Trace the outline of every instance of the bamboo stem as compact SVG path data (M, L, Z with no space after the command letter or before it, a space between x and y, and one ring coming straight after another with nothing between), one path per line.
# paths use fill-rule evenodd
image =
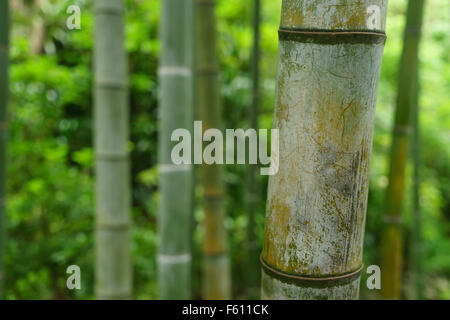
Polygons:
M128 79L127 60L124 45L124 5L122 0L95 0L95 42L94 69L95 75L95 141L96 163L96 295L98 299L128 299L131 295L131 266L129 249L130 203L129 166L127 146L128 136Z
M417 80L418 66L418 55L424 0L409 0L404 35L404 42L400 66L397 102L393 132L393 139L390 158L389 181L386 193L386 205L382 235L382 296L386 299L399 299L401 295L401 289L403 261L402 224L403 200L405 177L405 171L408 154L408 145L412 129L411 125L414 95Z
M385 38L384 31L387 1L339 1L330 6L329 1L295 0L284 0L282 7L274 121L274 128L279 129L279 172L269 178L266 212L265 236L262 257L262 299L357 299L359 294L359 276L362 269L362 246L367 202L369 162L371 152L378 81Z
M191 165L174 166L171 162L171 150L174 144L171 140L171 135L174 130L180 128L188 129L192 133L193 118L192 55L192 13L193 8L190 0L165 0L162 2L161 37L162 49L159 70L160 91L159 126L159 171L161 191L161 201L159 211L159 249L158 266L159 298L164 299L189 299L191 295L191 237L193 170Z
M420 166L421 160L420 153L421 149L420 134L420 107L418 99L419 93L420 91L418 78L417 76L416 87L414 97L414 113L413 124L414 130L412 155L413 159L413 213L414 221L412 261L413 269L415 299L423 299L423 286L422 263L422 222L421 224L422 217L420 203Z
M257 205L259 201L259 188L258 181L256 177L258 168L254 165L248 165L248 180L247 201L248 215L247 238L246 248L247 252L246 258L245 269L246 293L247 297L252 299L259 296L260 286L260 274L258 266L258 249L256 233L255 217L257 213ZM258 131L259 102L260 98L259 83L259 69L260 47L260 0L253 0L253 38L252 61L252 102L249 119L250 118L251 127Z
M231 281L226 232L224 225L225 210L224 205L223 171L220 165L202 165L202 184L204 188L204 233L203 252L204 256L203 289L203 298L208 299L229 299L231 294ZM221 109L219 99L218 65L216 43L216 20L214 12L215 0L195 0L195 31L196 49L195 53L196 77L196 101L198 109L198 114L203 123L203 130L215 128L221 129Z

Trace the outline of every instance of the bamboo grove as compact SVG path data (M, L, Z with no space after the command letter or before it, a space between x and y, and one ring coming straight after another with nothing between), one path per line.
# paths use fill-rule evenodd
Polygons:
M89 222L93 240L92 266L93 298L101 300L131 300L144 276L136 270L138 264L157 280L146 287L160 300L226 300L234 298L280 300L358 300L368 261L376 261L381 267L381 287L378 295L383 299L401 299L405 297L405 285L409 280L405 265L412 274L412 297L425 297L423 220L426 213L421 192L424 166L420 98L419 55L426 0L407 0L402 48L395 95L393 127L389 135L388 176L383 187L381 223L376 224L377 235L368 239L377 246L370 258L364 257L366 223L371 217L369 187L375 174L370 170L377 123L376 110L384 50L389 38L387 34L388 0L280 0L281 14L277 37L276 77L273 84L262 76L268 70L266 43L276 32L266 26L268 1L252 0L240 7L247 16L248 32L239 40L246 44L244 55L225 41L242 25L232 25L233 31L222 37L221 29L232 28L219 18L231 14L231 8L216 9L221 0L159 0L159 19L153 19L155 32L142 31L132 42L128 37L142 22L131 24L128 19L136 19L135 5L123 0L92 0L92 56L88 60L92 69L88 86L92 102L88 124L92 156L92 170L86 169L93 182L93 221ZM5 249L14 233L7 235L9 178L10 165L8 111L14 115L15 109L8 107L15 77L14 57L21 55L10 49L11 17L20 5L0 0L0 300L8 277L3 264ZM228 123L239 123L256 130L272 125L277 135L264 142L272 146L271 157L279 159L278 171L266 180L259 175L262 164L249 164L237 170L216 162L197 163L194 159L217 139L214 133L223 134ZM149 147L154 168L137 175L132 153L146 144L135 144L133 140L134 117L136 97L130 93L140 85L145 95L155 95L155 123L146 127L147 140L154 138L154 147ZM136 249L136 242L150 242L151 233L136 235L133 230L144 220L155 228L155 246L144 254L156 261L149 263L135 258L143 252ZM189 140L202 142L190 149L187 163L173 163L174 148L183 137L174 133L181 129L189 134ZM134 73L136 51L146 51L144 60L154 51L157 58L145 60L145 72L154 67L155 81L144 81ZM235 83L228 78L242 74L221 69L230 51L238 57L230 65L244 65L245 76ZM60 50L56 45L54 49L38 36L33 36L29 48L37 56ZM45 38L45 20L41 1L31 1L39 12L33 32ZM411 183L412 215L409 235L405 235L406 199L410 179ZM244 98L229 93L231 86L247 92ZM135 44L152 32L158 35L143 45ZM229 195L238 192L242 202L235 204ZM226 109L234 100L242 99L234 110ZM235 120L227 114L234 112L244 119ZM138 182L146 186L138 191L133 188ZM245 157L250 158L250 147L246 144ZM236 255L243 261L234 266ZM413 170L409 179L409 159ZM146 209L136 208L145 202ZM142 211L151 212L143 218ZM201 122L202 130L194 125Z

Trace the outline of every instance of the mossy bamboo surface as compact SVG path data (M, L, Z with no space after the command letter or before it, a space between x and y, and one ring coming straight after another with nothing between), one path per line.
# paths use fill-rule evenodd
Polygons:
M418 55L424 0L409 0L408 5L404 35L404 42L400 64L398 91L393 133L393 139L390 157L389 182L386 193L386 210L383 217L382 248L382 297L386 299L401 299L401 291L403 260L402 225L403 199L405 179L405 171L408 155L408 146L412 129L412 116L418 69Z
M274 128L279 129L279 172L269 178L263 251L261 259L263 265L262 282L262 299L357 299L359 294L359 274L362 268L362 249L368 190L369 161L371 152L378 80L385 38L384 31L387 0L316 1L308 0L283 0L282 7L274 122Z
M204 194L203 204L204 212L203 270L203 299L229 299L231 292L230 264L228 255L226 231L224 225L224 218L225 214L224 205L223 171L220 165L203 165L201 171ZM214 128L222 129L221 118L221 110L219 98L218 64L216 42L216 20L214 12L215 0L195 0L195 40L196 46L195 55L196 81L195 85L197 106L199 118L203 123L203 130Z
M159 121L159 170L161 193L159 213L159 244L158 267L159 295L160 299L189 299L191 295L191 249L193 166L188 164L178 165L171 164L171 151L174 144L171 140L171 133L178 128L185 128L192 132L193 118L192 53L193 47L192 40L193 36L192 19L193 8L191 0L163 0L162 5L161 27L160 31L162 47L159 70L160 94Z
M129 126L128 101L128 73L127 60L124 45L124 4L122 0L95 0L95 39L94 43L95 105L95 142L96 164L96 293L97 299L130 299L132 286L131 271L129 234L130 220L129 216L130 204L129 164L127 146Z
M0 4L0 300L3 296L4 273L3 262L3 257L6 235L5 236L6 228L5 224L6 218L5 198L6 196L6 164L7 158L8 120L7 112L8 100L8 75L9 55L8 51L9 33L9 1L1 1Z

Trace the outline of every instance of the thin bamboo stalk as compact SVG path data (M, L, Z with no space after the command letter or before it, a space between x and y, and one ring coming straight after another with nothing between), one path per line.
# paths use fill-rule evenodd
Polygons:
M413 215L414 219L413 242L412 262L413 268L415 299L423 299L423 290L424 292L422 269L422 262L423 256L422 252L423 248L422 241L422 217L420 203L420 186L421 182L420 175L420 169L421 159L420 154L421 150L420 127L420 107L418 99L419 93L419 81L417 81L414 97L414 117L413 122L414 130L412 155L413 161Z
M224 204L223 172L220 165L202 165L202 183L204 190L204 228L203 257L204 261L203 282L203 298L208 299L229 299L231 294L231 281L226 232L224 226L224 219L225 215ZM195 52L196 84L196 101L198 109L198 114L203 124L203 130L214 128L221 129L221 109L219 99L218 65L216 43L216 20L214 12L215 0L195 0L195 35L196 47Z
M9 55L8 51L9 45L9 1L1 1L0 6L0 300L3 296L4 282L4 266L3 261L6 233L6 210L5 206L6 188L6 171L8 130L8 118L7 114L8 98L8 75Z
M420 40L424 0L409 0L404 35L404 42L400 66L397 102L393 132L393 138L390 159L389 181L386 193L386 210L383 217L382 246L382 297L386 299L400 299L401 291L403 260L402 225L403 200L405 177L405 170L408 154L408 147L410 136L412 131L411 124L418 69L418 52Z
M258 181L256 177L257 173L257 167L253 165L248 165L248 180L247 201L248 215L247 238L246 249L247 251L245 267L246 294L248 298L255 298L259 296L260 288L260 274L258 266L258 247L256 233L256 224L255 220L257 212L257 205L259 201L259 188ZM260 98L259 81L260 38L260 0L253 0L253 38L252 61L252 102L249 119L250 118L251 127L258 131L259 102Z
M158 266L159 298L164 299L189 299L191 295L191 244L193 169L192 165L173 165L171 159L171 151L174 144L171 140L171 133L178 128L184 128L192 132L193 119L192 52L193 48L192 43L193 32L192 23L193 6L190 0L164 0L162 4L161 35L161 43L162 47L159 71L160 90L159 127L159 169L161 192L159 219L159 247Z
M132 277L129 247L129 234L130 220L129 216L130 202L129 164L127 146L129 128L128 92L128 75L127 60L124 45L124 5L122 0L95 0L95 48L94 63L95 85L95 141L96 163L96 296L100 299L130 299L132 286Z
M274 122L273 128L279 129L279 170L277 174L269 177L264 244L261 258L262 266L262 299L358 299L360 272L362 268L362 246L367 202L369 162L372 144L375 109L380 68L385 39L384 31L387 0L344 0L331 2L323 0L283 0L282 7Z

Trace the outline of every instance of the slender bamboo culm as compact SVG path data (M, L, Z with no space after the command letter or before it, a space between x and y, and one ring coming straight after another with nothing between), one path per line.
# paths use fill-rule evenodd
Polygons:
M424 0L410 0L408 4L404 34L404 42L400 65L397 99L393 132L393 139L390 157L389 182L386 192L386 205L383 217L382 244L382 264L381 268L383 275L381 292L384 299L401 299L401 291L403 260L402 226L403 214L403 199L405 179L405 171L408 155L408 146L412 130L412 116L414 108L414 96L417 90L418 54L423 12Z
M1 1L0 4L0 299L3 299L4 279L4 269L3 260L6 234L6 228L5 224L6 220L6 208L5 204L6 192L6 163L7 159L8 121L7 109L8 103L8 75L9 55L8 51L9 33L9 1Z
M384 30L387 0L348 0L334 1L332 6L328 0L283 0L279 38L279 54L273 127L279 130L279 172L269 178L263 251L261 256L262 270L262 299L358 299L359 293L360 273L362 269L362 247L367 203L369 163L372 145L374 120L378 83L385 38Z
M231 292L230 262L228 257L227 238L224 223L225 210L224 203L223 171L220 165L203 165L201 169L204 194L204 210L203 273L203 298L208 299L229 299ZM216 45L216 20L214 12L215 0L195 0L195 10L194 14L195 28L195 41L196 45L195 54L196 102L200 119L203 123L203 130L214 128L221 129L221 110L219 98L218 63Z
M420 154L421 150L420 127L420 106L418 101L420 89L418 78L420 77L417 76L416 86L413 104L414 108L413 123L413 132L414 130L412 154L413 162L413 186L412 190L413 206L413 229L413 246L411 263L412 261L413 271L415 299L423 299L424 288L424 284L422 272L423 247L422 242L422 220L420 194L421 177L420 172L421 158Z
M159 174L161 193L159 212L159 243L158 266L159 299L191 299L191 256L192 210L193 166L189 164L176 165L171 162L171 151L175 142L171 142L171 135L174 130L181 128L187 129L192 133L193 119L193 90L192 71L193 57L192 53L193 23L192 19L193 9L191 0L163 0L162 5L162 12L160 25L161 53L159 67L160 99L159 114Z
M260 200L259 193L259 186L257 176L257 166L253 165L248 165L248 184L247 197L248 219L246 246L247 255L246 256L245 268L246 294L247 298L251 299L258 298L260 291L260 277L258 256L259 252L257 241L256 228L256 219L258 204ZM260 47L260 9L261 4L260 0L253 0L253 42L251 67L252 85L252 102L249 114L251 128L258 130L259 126L258 122L260 94L259 85L259 69Z
M95 103L95 143L96 165L96 295L97 299L128 299L131 295L132 279L129 247L130 207L130 195L129 164L127 147L129 126L128 95L128 73L127 60L124 45L124 5L123 0L95 0L95 39L94 43Z

